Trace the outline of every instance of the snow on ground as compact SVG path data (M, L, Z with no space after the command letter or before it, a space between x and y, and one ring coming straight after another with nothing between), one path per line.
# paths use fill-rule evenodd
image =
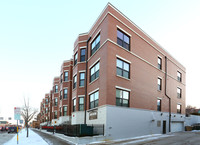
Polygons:
M18 144L21 145L48 145L48 143L44 141L41 137L30 129L29 130L29 135L28 139L26 136L27 134L26 129L21 130L18 134ZM17 133L13 138L4 144L5 145L17 145Z

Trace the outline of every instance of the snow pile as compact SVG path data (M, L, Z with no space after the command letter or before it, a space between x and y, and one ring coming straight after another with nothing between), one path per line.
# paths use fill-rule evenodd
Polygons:
M29 130L29 136L27 139L26 135L27 131L26 133L26 129L21 130L18 134L18 145L48 145L39 135L35 133L30 129ZM4 144L5 145L17 145L17 133L12 139Z

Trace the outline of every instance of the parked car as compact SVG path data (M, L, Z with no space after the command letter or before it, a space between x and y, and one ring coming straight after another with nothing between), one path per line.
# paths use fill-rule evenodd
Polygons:
M4 126L0 126L0 131L5 131L5 127Z
M8 127L8 133L17 133L17 127Z

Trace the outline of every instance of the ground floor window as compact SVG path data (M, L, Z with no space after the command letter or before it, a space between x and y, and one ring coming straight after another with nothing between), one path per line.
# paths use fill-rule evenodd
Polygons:
M129 107L129 91L118 89L116 89L116 106L120 106Z

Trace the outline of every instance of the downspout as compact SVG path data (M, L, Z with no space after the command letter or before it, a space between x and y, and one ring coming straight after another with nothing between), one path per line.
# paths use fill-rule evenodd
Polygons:
M167 94L167 56L165 56L165 95L169 100L169 132L171 132L171 99Z
M85 92L84 107L84 124L86 124L86 113L87 107L86 109L87 105L87 78L88 74L87 76L88 72L88 44L91 38L90 36L87 41L86 54L86 60L85 75L85 84L84 82L85 88Z

